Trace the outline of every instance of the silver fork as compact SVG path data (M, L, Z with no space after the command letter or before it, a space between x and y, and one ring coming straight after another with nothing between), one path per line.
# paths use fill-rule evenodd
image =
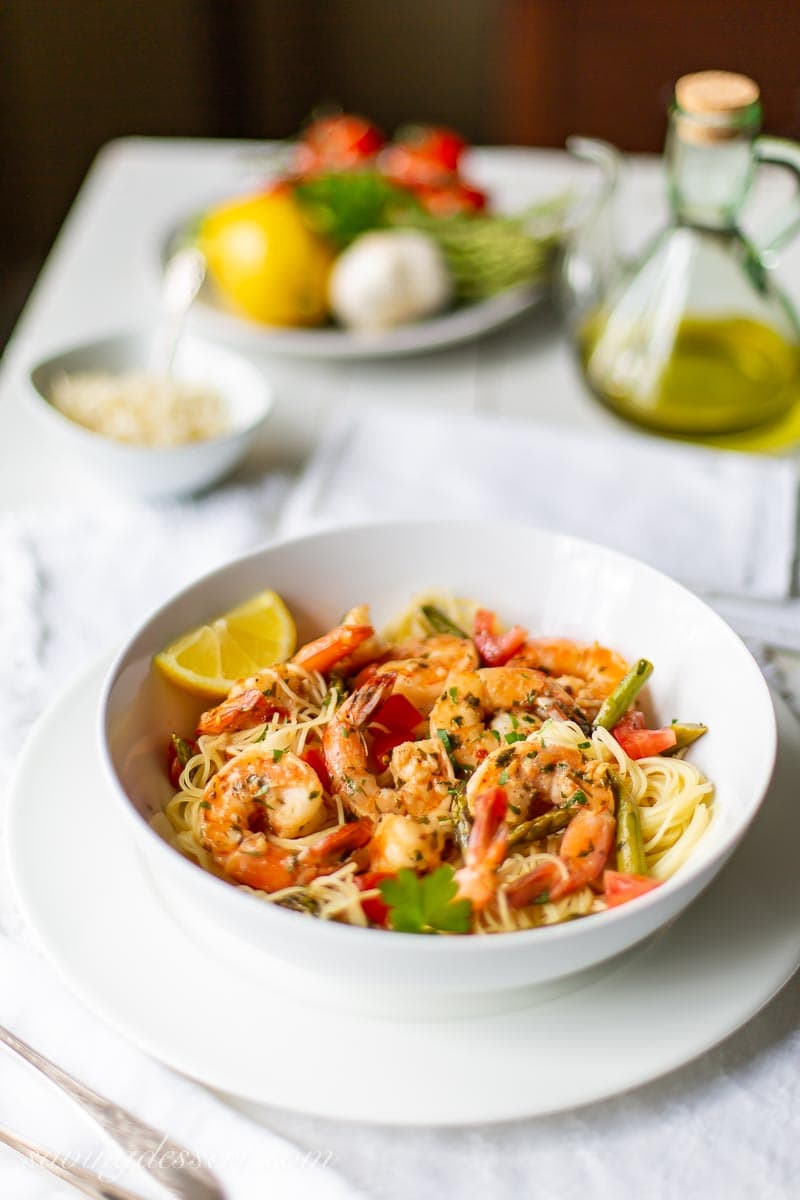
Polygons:
M189 1150L139 1119L122 1107L95 1092L47 1059L0 1024L0 1041L34 1067L63 1092L80 1108L143 1169L180 1200L226 1200L222 1187L214 1174L195 1160L196 1156Z
M0 1125L0 1141L18 1152L37 1165L47 1170L60 1179L70 1184L92 1200L142 1200L141 1196L135 1194L79 1166L69 1167L52 1154L19 1135Z

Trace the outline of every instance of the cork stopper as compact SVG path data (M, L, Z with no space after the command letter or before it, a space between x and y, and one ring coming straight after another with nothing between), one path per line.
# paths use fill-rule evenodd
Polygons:
M679 78L675 86L676 121L679 134L685 140L700 143L727 141L756 130L760 121L759 87L751 78L740 74L716 70L710 70L686 75Z

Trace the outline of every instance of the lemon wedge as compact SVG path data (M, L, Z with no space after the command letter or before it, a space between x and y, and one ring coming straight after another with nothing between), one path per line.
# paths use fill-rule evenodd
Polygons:
M154 662L161 673L183 690L206 697L221 698L227 695L236 680L254 674L261 669L285 660L293 653L296 643L296 628L292 617L283 600L273 590L264 590L232 610L178 638L156 656Z

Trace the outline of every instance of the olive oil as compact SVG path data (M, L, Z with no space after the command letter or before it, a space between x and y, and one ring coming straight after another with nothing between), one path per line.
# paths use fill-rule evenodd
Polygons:
M602 385L592 368L593 357L606 323L596 315L584 324L579 337L579 349L586 378L599 398L620 415L663 432L706 435L750 429L781 417L800 399L800 353L797 347L767 325L745 317L715 318L687 316L680 321L670 352L655 380L631 370L621 377L613 372L604 372ZM636 343L635 329L626 341Z
M625 418L658 432L695 439L733 439L743 448L753 441L797 439L800 409L800 319L770 269L777 253L800 228L798 204L782 209L782 220L745 234L738 220L760 163L771 162L800 174L800 144L760 135L759 86L745 76L711 70L678 79L668 127L665 162L671 217L635 262L627 263L614 255L609 234L608 206L618 180L619 157L600 143L582 143L584 157L603 166L606 178L597 202L565 251L562 275L570 328L588 386L607 406Z

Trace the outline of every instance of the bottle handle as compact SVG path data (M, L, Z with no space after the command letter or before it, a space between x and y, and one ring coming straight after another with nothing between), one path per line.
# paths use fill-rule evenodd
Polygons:
M759 254L766 266L774 265L779 251L800 231L800 143L779 137L759 136L753 141L753 154L758 163L776 165L787 169L795 178L796 190L791 200L769 219L757 242Z

